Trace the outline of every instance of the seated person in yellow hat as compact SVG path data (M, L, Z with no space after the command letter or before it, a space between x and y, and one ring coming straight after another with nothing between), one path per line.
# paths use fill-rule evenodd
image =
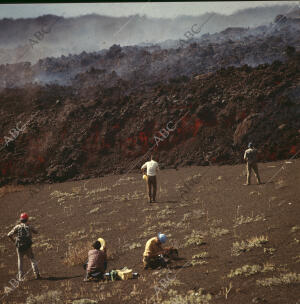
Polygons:
M104 256L104 267L106 271L107 265L107 249L105 240L102 238L98 238L97 242L101 243L100 244L100 246L98 250L102 251L104 253L103 258ZM88 260L83 266L84 269L86 270L88 264Z
M86 274L84 280L85 281L87 281L92 278L93 279L103 279L103 276L105 272L106 268L105 261L106 263L106 255L104 251L100 250L101 245L99 241L97 241L93 243L93 249L89 250L88 255L88 260L86 268Z

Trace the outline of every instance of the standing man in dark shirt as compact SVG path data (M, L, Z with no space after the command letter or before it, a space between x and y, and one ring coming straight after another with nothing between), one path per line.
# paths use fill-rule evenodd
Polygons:
M38 234L37 232L32 226L27 224L29 216L25 213L21 213L20 220L21 223L17 225L8 233L8 237L15 243L17 248L18 266L18 278L20 281L24 280L23 275L23 259L25 255L30 259L33 271L35 275L36 279L40 279L40 276L36 261L32 249L32 233ZM14 238L15 235L15 240Z
M254 148L252 143L249 143L248 145L248 149L245 151L244 156L244 161L245 159L247 163L246 167L247 171L247 181L245 185L250 185L251 183L251 174L252 170L254 171L257 181L258 184L261 184L260 178L257 165L257 150Z

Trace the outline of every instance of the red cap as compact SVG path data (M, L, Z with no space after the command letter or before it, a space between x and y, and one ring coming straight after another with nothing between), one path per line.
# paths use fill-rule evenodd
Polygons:
M28 220L28 214L26 213L22 213L20 216L20 220Z

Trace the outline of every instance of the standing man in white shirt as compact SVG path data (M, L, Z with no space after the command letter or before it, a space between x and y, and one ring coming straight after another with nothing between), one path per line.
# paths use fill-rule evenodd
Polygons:
M153 155L151 155L151 160L145 163L141 168L143 175L146 169L147 179L148 189L149 199L149 203L155 202L156 200L157 183L156 176L157 170L159 170L159 164L154 160L153 159Z

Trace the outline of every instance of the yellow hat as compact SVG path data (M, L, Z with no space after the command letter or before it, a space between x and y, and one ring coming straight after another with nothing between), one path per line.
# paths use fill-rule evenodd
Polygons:
M98 240L101 244L101 248L99 249L103 250L105 248L106 244L104 239L102 238L98 238Z

